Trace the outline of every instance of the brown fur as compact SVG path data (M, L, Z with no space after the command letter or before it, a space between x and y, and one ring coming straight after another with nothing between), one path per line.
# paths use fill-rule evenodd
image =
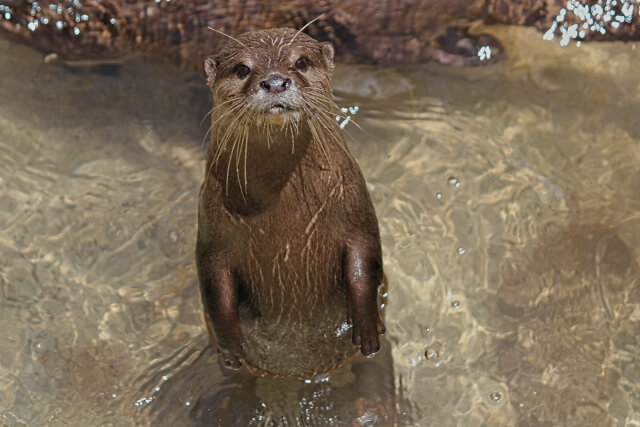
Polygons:
M226 364L237 369L244 359L250 370L275 376L307 378L335 369L356 352L358 347L366 356L379 350L379 334L384 331L378 308L378 289L382 283L382 258L377 220L361 172L350 154L337 124L331 84L334 50L330 43L320 43L291 29L274 29L244 34L229 42L219 54L205 59L205 72L214 97L212 116L212 135L200 197L196 256L204 309Z

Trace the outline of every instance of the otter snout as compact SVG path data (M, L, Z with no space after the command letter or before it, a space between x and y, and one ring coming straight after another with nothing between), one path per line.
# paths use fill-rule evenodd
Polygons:
M291 79L279 76L273 76L264 80L260 83L260 87L265 90L269 93L277 94L285 91L291 84Z

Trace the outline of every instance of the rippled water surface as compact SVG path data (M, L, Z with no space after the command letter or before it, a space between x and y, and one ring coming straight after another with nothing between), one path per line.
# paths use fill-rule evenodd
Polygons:
M586 44L563 48L529 29L489 28L506 46L509 59L492 68L456 69L432 66L402 70L342 66L336 72L336 93L340 106L360 106L355 118L362 130L348 124L349 143L367 178L380 221L389 291L386 353L376 357L380 369L349 368L310 384L249 378L223 373L203 327L194 263L197 194L203 173L202 143L208 122L199 123L210 107L209 94L200 76L181 73L170 67L135 62L99 68L73 68L43 63L41 54L0 40L0 379L0 426L106 425L323 425L392 424L458 426L636 426L640 425L640 69L639 51L634 44Z

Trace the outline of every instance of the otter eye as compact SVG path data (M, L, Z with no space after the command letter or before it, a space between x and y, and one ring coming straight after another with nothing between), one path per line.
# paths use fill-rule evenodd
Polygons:
M307 59L303 57L300 57L295 63L295 67L299 70L304 72L305 71L306 71L309 65L309 63Z
M250 68L243 64L238 64L235 69L235 72L237 76L241 79L243 79L248 76L250 72Z

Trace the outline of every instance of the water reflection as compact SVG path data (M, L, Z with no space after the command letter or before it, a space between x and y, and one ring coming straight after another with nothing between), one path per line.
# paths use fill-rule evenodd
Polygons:
M177 423L181 425L334 425L391 425L402 420L409 421L407 416L397 412L397 404L394 389L390 349L389 344L385 342L379 356L314 381L275 380L252 377L241 373L222 373L217 353L208 348L203 351L191 362L180 369L173 371L170 379L155 389L154 397L138 416L143 420L150 418L153 424L171 425ZM188 421L184 419L186 410Z

